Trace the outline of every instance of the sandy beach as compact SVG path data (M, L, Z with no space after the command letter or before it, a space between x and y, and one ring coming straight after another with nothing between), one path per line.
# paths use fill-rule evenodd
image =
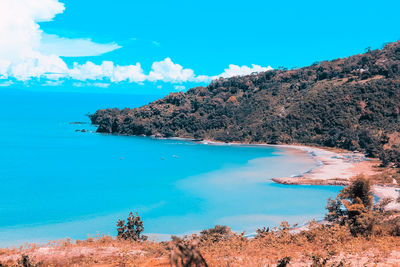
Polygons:
M372 176L380 173L381 171L379 167L380 163L379 159L367 158L363 153L355 151L349 151L332 148L324 148L301 145L281 145L259 144L233 143L224 143L215 141L205 140L200 143L215 145L245 145L270 146L283 149L290 153L302 153L309 156L315 160L317 166L305 172L291 177L277 177L270 179L277 183L291 185L339 185L344 186L349 184L352 177L359 175ZM400 210L400 203L396 202L399 195L400 188L395 182L391 185L385 185L375 184L372 188L374 195L380 199L388 198L393 200L385 207L389 210Z
M305 152L317 162L317 167L314 168L305 173L292 177L283 177L271 178L274 182L283 184L306 185L346 185L350 183L350 178L359 175L369 176L379 174L379 160L365 157L364 153L345 151L336 151L313 147L297 145L276 145L278 147L290 150L296 150L304 153ZM389 210L400 210L400 203L397 202L400 188L396 185L380 185L376 184L372 186L373 193L380 199L389 198L393 200L385 207Z
M277 145L277 147L290 150L293 149L306 153L316 161L317 166L305 173L292 177L281 177L273 178L272 180L278 183L287 184L332 185L347 185L350 178L356 175L363 174L367 176L373 175L378 173L376 166L380 164L377 160L366 158L364 154L357 152L351 152L347 151L343 152L330 151L325 149L305 146L293 145Z

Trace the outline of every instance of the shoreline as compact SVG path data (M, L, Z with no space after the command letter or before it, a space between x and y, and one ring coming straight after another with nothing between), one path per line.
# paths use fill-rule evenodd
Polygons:
M304 172L288 177L275 177L270 179L275 183L289 185L322 185L345 186L349 184L352 177L359 175L371 176L381 173L377 169L379 165L380 161L374 158L367 158L363 153L356 151L348 151L341 149L309 146L305 145L289 144L257 144L233 142L231 143L226 143L209 140L204 140L200 141L184 138L178 138L181 140L189 140L210 145L232 145L245 146L243 145L274 147L283 149L290 153L305 153L316 162L316 166ZM400 187L396 185L385 185L376 184L372 185L372 193L381 200L388 198L392 200L387 206L387 210L400 210L400 205L397 201L400 196Z
M326 185L341 186L348 185L351 177L358 174L365 174L367 175L378 174L380 171L374 168L379 164L379 160L366 158L364 154L359 152L354 152L336 149L293 144L294 145L287 144L277 145L271 144L229 143L219 142L208 140L195 140L187 138L154 138L157 139L164 139L188 141L195 142L207 145L236 146L253 146L277 148L286 153L295 154L300 154L311 158L315 161L316 165L304 172L287 177L281 177L271 178L270 180L275 183L290 185ZM394 199L387 207L388 210L400 210L400 204L395 201L399 195L398 191L399 187L392 185L373 185L372 189L375 196L381 200L388 197ZM298 227L302 229L307 226L307 223ZM248 234L250 237L253 233Z
M345 186L350 183L350 178L359 175L371 176L379 174L381 171L377 170L380 162L377 158L367 158L364 153L356 151L350 151L338 148L323 147L300 144L278 144L256 143L234 142L223 142L206 139L199 139L180 137L165 137L151 136L149 137L154 139L177 140L193 142L206 145L253 146L275 147L285 150L290 153L305 153L316 162L316 166L304 172L293 175L289 177L276 177L269 179L277 184L294 185L318 185ZM386 185L374 184L371 189L374 195L379 198L379 201L386 198L393 199L387 206L388 210L400 210L400 202L397 204L397 198L400 198L400 187L397 185Z

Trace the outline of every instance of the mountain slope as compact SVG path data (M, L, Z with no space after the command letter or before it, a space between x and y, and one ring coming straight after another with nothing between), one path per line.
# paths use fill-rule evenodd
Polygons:
M234 141L258 143L300 143L366 151L371 156L380 157L384 164L392 163L399 165L400 153L400 41L386 45L382 50L373 50L366 53L332 61L317 62L311 66L293 70L274 70L252 75L215 80L209 86L193 88L184 93L173 93L162 99L136 109L109 109L99 110L90 116L93 124L99 125L98 132L133 135L155 135L210 139L228 142Z

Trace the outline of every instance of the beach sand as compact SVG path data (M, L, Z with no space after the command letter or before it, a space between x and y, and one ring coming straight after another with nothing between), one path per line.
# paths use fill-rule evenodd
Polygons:
M273 178L272 180L278 183L287 184L308 184L315 185L313 184L326 185L347 185L350 178L356 175L363 174L367 176L373 175L378 173L377 166L380 163L374 159L367 159L362 153L354 152L338 152L314 147L291 145L278 145L278 147L289 150L294 149L305 152L316 161L317 167L307 172L295 177L285 177Z
M383 171L379 168L380 160L373 158L368 158L362 153L355 151L347 151L342 149L332 148L325 148L302 145L281 145L259 144L252 144L250 145L268 146L275 147L286 150L289 153L302 153L311 157L316 161L316 167L304 173L290 177L278 177L270 179L276 183L291 185L332 185L345 186L349 184L352 177L359 175L364 175L368 177L379 174ZM387 209L400 211L400 203L396 202L400 195L400 188L395 182L391 185L386 185L374 184L372 187L373 194L380 199L388 198L393 200L386 206ZM200 143L214 145L248 145L250 144L237 142L231 143L223 143L216 141L205 140Z
M376 159L366 158L364 154L358 152L354 152L332 149L333 150L306 146L296 145L276 145L279 147L284 149L301 151L307 153L317 162L317 166L311 170L295 177L279 177L271 179L275 182L280 184L303 185L348 185L350 182L350 178L359 175L365 175L366 177L380 173L379 164L380 166L380 161ZM380 185L376 184L371 187L374 194L380 199L389 198L393 200L385 207L389 210L400 210L400 203L397 202L400 188L396 185Z

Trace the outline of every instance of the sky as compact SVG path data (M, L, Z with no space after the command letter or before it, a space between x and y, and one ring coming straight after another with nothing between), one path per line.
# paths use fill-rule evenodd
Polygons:
M0 89L15 90L112 93L159 94L186 90L191 87L207 85L212 79L248 74L280 67L295 68L309 65L316 61L328 60L364 52L366 47L381 48L384 43L400 40L399 0L347 0L327 1L305 0L301 1L287 0L274 1L266 0L231 1L155 0L140 1L132 0L0 0Z

